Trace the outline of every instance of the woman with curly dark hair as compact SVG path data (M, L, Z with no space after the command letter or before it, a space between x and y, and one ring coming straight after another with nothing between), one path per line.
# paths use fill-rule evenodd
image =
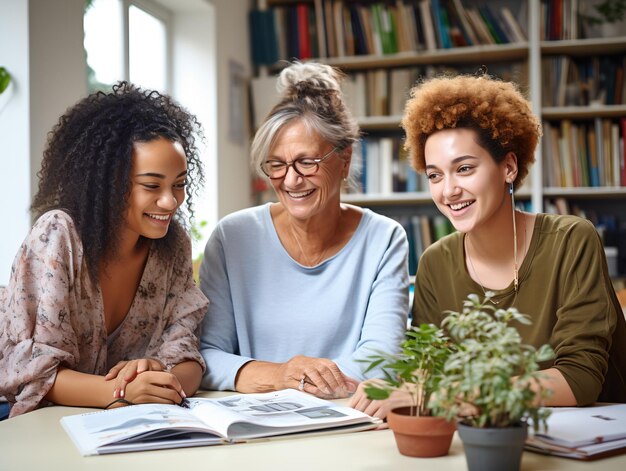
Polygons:
M555 350L555 359L544 366L542 384L554 392L545 405L562 406L588 405L596 401L626 402L626 325L609 276L602 243L593 225L580 217L528 213L515 208L514 195L528 173L541 132L541 124L516 86L484 75L434 78L419 84L413 89L402 122L407 135L406 147L411 153L414 167L427 175L433 201L458 231L434 243L421 256L416 277L412 324L431 323L439 325L447 310L461 311L468 294L492 292L491 303L502 309L513 307L530 316L532 324L519 329L524 342L538 347L548 342ZM365 398L360 406L370 413L374 409L395 407L403 399L396 395L395 401L369 403Z
M201 129L196 119L167 96L122 82L113 87L112 93L93 93L68 110L50 133L32 209L38 218L15 258L9 286L0 292L0 369L3 373L0 393L10 405L12 417L49 403L78 406L113 407L133 403L179 403L198 388L204 367L195 332L209 303L193 281L186 217L178 210L186 197L186 215L192 217L191 198L203 180L195 136Z

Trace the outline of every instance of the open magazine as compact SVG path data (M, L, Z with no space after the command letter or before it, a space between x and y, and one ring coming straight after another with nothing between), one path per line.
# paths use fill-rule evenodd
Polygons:
M576 459L591 460L622 453L626 453L626 404L616 404L614 405L574 408L551 408L551 413L547 422L548 427L546 431L529 436L526 445L526 450Z
M240 394L213 399L199 398L188 399L186 407L172 405L144 404L63 417L61 423L83 456L134 451L234 443L258 438L316 431L346 431L363 430L376 427L380 421L354 409L337 405L296 390L287 389L275 392L258 394Z

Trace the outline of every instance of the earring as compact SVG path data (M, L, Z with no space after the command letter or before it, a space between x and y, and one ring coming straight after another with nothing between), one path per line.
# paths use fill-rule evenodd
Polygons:
M514 187L513 183L509 181L509 192L511 196L512 214L513 231L514 257L514 289L516 294L517 294L519 282L518 274L517 257L517 241L516 218L516 213L514 193L513 194Z

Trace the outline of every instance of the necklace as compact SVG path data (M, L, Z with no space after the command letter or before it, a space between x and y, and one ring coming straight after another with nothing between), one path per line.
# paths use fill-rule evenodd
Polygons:
M519 282L518 271L517 240L517 236L515 212L514 211L513 223L514 235L513 240L514 238L514 281L513 279L515 295L513 301L514 303L518 293ZM469 232L464 240L465 250L472 270L476 278L476 280L484 293L485 297L488 291L485 289L475 268L472 260L468 245L470 235ZM525 249L526 241L526 226L525 219L522 214L523 228L523 246ZM488 298L490 302L495 305L498 305L502 299L496 301L492 298Z
M294 228L290 225L291 236L295 241L298 247L301 256L304 260L307 266L312 267L318 265L324 258L328 250L328 246L325 247L320 256L316 258L313 262L308 257L303 249L298 237L296 235Z

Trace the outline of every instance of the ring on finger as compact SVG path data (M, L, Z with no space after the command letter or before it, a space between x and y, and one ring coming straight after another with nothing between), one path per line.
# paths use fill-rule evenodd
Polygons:
M299 383L298 388L300 391L304 391L304 387L305 383L306 375L303 375L300 380Z

